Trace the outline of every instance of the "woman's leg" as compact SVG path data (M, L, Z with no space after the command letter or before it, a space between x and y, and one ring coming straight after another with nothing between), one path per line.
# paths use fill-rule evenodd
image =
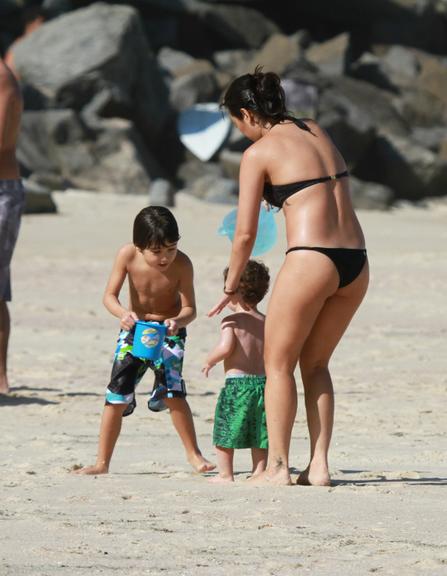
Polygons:
M289 450L292 430L296 414L297 396L294 372L302 348L327 298L337 291L338 275L331 261L324 254L308 251L301 251L289 254L276 280L268 308L265 332L265 364L267 379L265 390L265 402L269 443L268 463L266 472L253 481L253 483L266 481L283 484L290 484L289 463Z
M330 358L361 302L367 290L369 274L367 264L359 277L351 284L344 288L339 290L327 300L318 316L312 329L302 348L300 358L300 366L305 396L306 410L310 441L310 461L308 466L298 479L299 484L330 485L330 479L328 465L328 452L333 428L334 398L332 383L328 367Z

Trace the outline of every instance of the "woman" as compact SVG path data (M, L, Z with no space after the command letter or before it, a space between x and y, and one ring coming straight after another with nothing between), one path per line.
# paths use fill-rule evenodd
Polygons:
M364 237L350 200L349 177L344 160L324 130L315 121L294 119L286 113L284 93L278 75L257 69L254 74L246 74L234 80L225 93L222 104L228 110L234 125L254 143L244 152L240 168L240 186L237 222L224 294L219 303L209 312L209 317L217 314L231 301L238 302L238 283L255 241L260 204L263 198L271 205L282 208L286 223L287 249L284 263L276 279L268 307L265 334L265 364L267 379L265 398L269 444L268 468L258 481L286 484L292 483L289 472L289 447L297 406L297 396L294 373L298 360L303 383L310 440L310 458L308 466L298 477L299 484L329 485L328 452L333 427L334 395L328 365L332 354L366 293L369 275Z

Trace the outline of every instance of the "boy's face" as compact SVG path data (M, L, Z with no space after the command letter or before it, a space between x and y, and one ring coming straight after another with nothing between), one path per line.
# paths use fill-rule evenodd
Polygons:
M167 270L174 260L177 254L177 242L174 243L155 247L149 247L143 250L140 250L147 264L152 267L156 268L160 270Z

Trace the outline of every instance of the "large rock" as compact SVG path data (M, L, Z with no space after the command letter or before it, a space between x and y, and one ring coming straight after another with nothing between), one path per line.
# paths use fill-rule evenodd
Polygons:
M325 42L312 45L306 52L306 58L322 72L329 75L341 75L345 72L349 43L349 34L343 33Z
M52 197L50 190L28 179L23 179L23 182L25 190L25 200L24 213L28 214L57 213L57 207Z
M364 159L374 141L379 130L390 132L403 136L407 135L409 131L405 122L394 108L392 99L389 95L366 83L343 77L332 79L330 84L325 87L320 97L318 117L319 122L329 133L342 153L351 169Z
M351 175L350 178L350 189L352 202L355 209L380 210L387 210L392 206L394 199L394 193L389 187L373 182L368 182L362 181Z
M350 74L374 84L383 89L388 90L399 96L398 106L403 116L410 124L429 125L447 121L447 59L431 55L415 49L401 46L394 46L388 49L382 47L376 47L374 54L366 53L350 67Z
M422 147L407 137L396 136L388 133L380 136L369 150L368 156L364 163L358 165L354 174L362 179L381 183L393 189L398 199L419 200L425 197L446 195L447 186L447 162L431 151Z
M85 125L74 110L50 110L46 111L27 112L23 113L22 126L18 147L18 158L25 174L32 174L36 180L46 182L57 179L71 186L85 189L121 193L147 193L152 179L162 176L162 170L147 150L138 133L129 120L117 119L102 120L100 129L98 126L94 134Z
M31 85L43 95L49 107L83 109L99 91L108 90L113 97L113 106L118 115L134 117L139 128L149 142L155 142L164 124L169 110L167 92L155 59L151 56L136 10L126 6L111 6L99 2L87 8L74 11L50 21L16 44L13 52L16 69L24 82Z

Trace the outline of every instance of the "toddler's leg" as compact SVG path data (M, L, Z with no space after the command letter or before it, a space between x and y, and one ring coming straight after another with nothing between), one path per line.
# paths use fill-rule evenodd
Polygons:
M198 446L196 436L192 414L188 403L185 398L164 398L164 401L170 411L171 418L175 428L184 446L187 456L188 461L196 472L202 473L214 470L216 466L203 457Z
M253 448L251 449L252 459L252 473L250 479L255 477L266 469L268 454L268 449Z
M110 462L116 442L119 436L121 428L123 413L128 404L107 404L104 407L101 423L99 438L98 452L96 464L92 466L87 466L75 471L78 474L95 475L108 473Z
M234 449L216 446L217 459L218 465L218 469L219 473L214 477L209 480L209 482L214 483L229 483L234 481L233 470L233 465Z

